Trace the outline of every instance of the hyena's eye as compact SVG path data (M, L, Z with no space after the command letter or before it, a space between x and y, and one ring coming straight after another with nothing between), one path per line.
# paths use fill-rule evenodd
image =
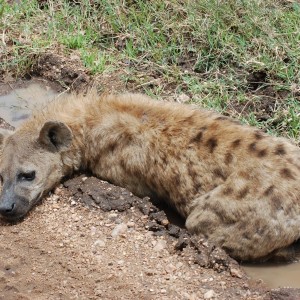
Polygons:
M18 177L18 180L23 181L31 181L35 179L35 171L31 171L29 172L19 173L17 177Z

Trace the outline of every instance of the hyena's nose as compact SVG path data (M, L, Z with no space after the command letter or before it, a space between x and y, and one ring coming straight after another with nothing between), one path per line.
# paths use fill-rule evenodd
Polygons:
M5 215L3 216L11 214L13 211L15 207L15 203L2 203L0 206L0 214Z

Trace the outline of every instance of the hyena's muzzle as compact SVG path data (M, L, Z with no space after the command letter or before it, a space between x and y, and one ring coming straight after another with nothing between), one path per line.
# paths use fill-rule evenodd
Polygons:
M21 218L30 210L31 206L29 201L25 197L18 195L14 192L14 186L13 184L9 185L7 184L3 186L2 192L0 198L0 213L5 219L12 220L20 219Z

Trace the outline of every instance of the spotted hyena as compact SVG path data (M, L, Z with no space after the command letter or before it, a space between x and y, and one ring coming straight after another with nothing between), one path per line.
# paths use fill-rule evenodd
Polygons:
M98 96L91 94L85 97L72 95L49 104L46 108L35 113L27 122L14 132L1 132L0 137L2 152L0 171L3 187L0 203L0 212L6 218L12 220L23 217L42 196L60 182L63 176L72 174L75 170L89 170L98 177L127 188L139 196L149 196L165 201L175 208L186 220L186 226L190 232L204 234L209 240L227 250L229 254L238 259L251 260L262 258L288 246L300 237L300 149L285 139L269 136L255 128L244 126L235 121L210 111L200 110L187 105L169 104L151 100L142 95L134 94Z

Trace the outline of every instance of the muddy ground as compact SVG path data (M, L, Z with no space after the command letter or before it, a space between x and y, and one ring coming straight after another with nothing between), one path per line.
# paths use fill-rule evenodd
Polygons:
M148 198L139 199L123 188L117 187L86 174L81 174L64 182L39 205L21 222L14 224L0 223L0 299L6 300L31 299L208 299L300 299L299 289L287 289L269 290L262 281L254 281L247 277L237 262L231 259L224 251L208 243L204 238L191 236L184 230L182 221L172 211L152 202ZM81 90L95 84L87 73L76 65L72 59L68 61L51 55L41 58L32 69L32 75L37 75L44 79L63 82L68 88ZM116 80L109 89L121 90L125 87ZM14 79L6 78L6 83L11 81L11 86L16 86ZM0 126L5 128L10 125L1 119ZM107 88L105 80L109 78L102 78L102 86Z

